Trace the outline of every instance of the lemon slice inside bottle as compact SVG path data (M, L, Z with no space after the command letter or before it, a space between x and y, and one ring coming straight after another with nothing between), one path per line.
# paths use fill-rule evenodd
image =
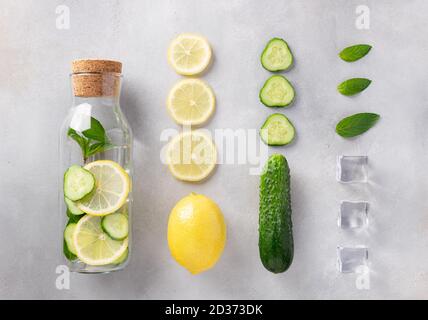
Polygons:
M106 265L108 264L115 263L117 259L121 257L128 248L128 238L120 241L111 239L101 228L101 217L87 215L80 219L76 226L73 237L73 242L78 258L83 262L89 265L94 266Z
M129 176L125 170L116 162L109 160L98 160L85 165L84 168L92 173L95 178L95 186L93 191L86 197L79 201L77 205L79 209L88 214L96 216L103 216L114 212L121 208L126 203L130 188L130 181Z

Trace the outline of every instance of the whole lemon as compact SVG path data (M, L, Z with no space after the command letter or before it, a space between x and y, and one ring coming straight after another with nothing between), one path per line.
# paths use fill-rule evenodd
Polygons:
M214 201L203 195L193 193L181 199L172 210L169 217L168 228L168 243L171 254L177 262L193 274L197 274L207 270L214 266L219 259L223 251L226 240L226 227L223 215L220 209Z

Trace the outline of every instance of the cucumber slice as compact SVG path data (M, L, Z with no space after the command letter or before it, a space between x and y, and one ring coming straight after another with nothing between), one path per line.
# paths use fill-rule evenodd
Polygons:
M69 213L71 213L73 215L80 215L84 214L84 212L78 208L75 202L71 200L66 197L64 197L65 202Z
M73 201L79 200L83 198L91 192L94 188L95 184L95 180L91 172L77 165L73 165L65 171L64 180L64 193L65 197Z
M71 252L74 255L78 254L76 252L76 251L73 240L73 235L77 224L75 223L68 223L64 231L64 239L66 246L66 247L70 253Z
M77 259L77 256L75 254L71 253L69 249L68 248L66 241L64 239L63 244L63 253L66 258L71 261L73 261Z
M295 134L295 128L291 122L286 116L282 114L277 113L269 116L265 121L260 130L260 135L262 140L268 145L275 146L286 145L293 141Z
M118 213L114 213L103 217L101 222L101 226L104 232L108 234L112 239L117 240L124 240L128 235L129 230L128 219L124 214Z
M129 246L124 253L116 260L112 263L114 264L118 264L117 265L121 264L125 261L127 260L129 252Z
M289 106L293 102L295 95L294 89L288 80L284 77L280 75L275 75L267 79L264 85L260 91L259 97L261 102L265 105L269 107L282 107Z
M272 72L279 71L287 70L291 66L293 62L293 56L290 50L286 41L280 38L272 38L267 44L261 55L261 63L263 67L267 70Z

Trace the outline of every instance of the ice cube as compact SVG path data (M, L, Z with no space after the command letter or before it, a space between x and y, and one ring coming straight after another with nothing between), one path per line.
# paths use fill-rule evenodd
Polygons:
M339 214L338 219L338 226L343 229L349 229L362 228L368 225L368 202L362 201L349 201L345 200L341 201Z
M339 272L344 273L355 273L363 266L368 266L368 248L364 246L349 247L345 247L337 246L337 265Z
M344 183L366 183L368 179L367 176L367 172L368 156L348 156L342 155L338 156L337 165L337 181Z

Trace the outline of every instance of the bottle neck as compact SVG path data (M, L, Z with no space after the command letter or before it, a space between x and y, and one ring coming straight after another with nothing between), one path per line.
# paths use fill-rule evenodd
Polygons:
M119 98L119 96L112 96L106 97L108 96L94 97L81 97L73 96L73 100L72 105L74 107L85 103L89 104L93 106L103 106L101 107L116 109L120 109Z

